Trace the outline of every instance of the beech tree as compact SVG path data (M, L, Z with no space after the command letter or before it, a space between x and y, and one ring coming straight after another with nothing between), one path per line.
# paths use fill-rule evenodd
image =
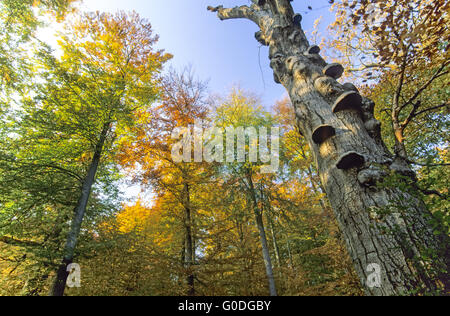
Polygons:
M59 267L51 293L54 296L63 296L68 274L67 268L73 260L82 225L96 179L101 168L111 161L116 142L126 127L133 124L137 110L150 106L156 98L158 93L156 86L157 76L162 66L171 56L153 48L158 39L154 34L150 24L136 13L101 14L97 12L83 14L59 43L63 53L60 59L54 57L49 49L43 49L40 53L44 83L37 86L35 91L37 95L30 103L34 105L31 110L40 128L50 130L53 135L68 135L73 142L78 140L78 148L83 148L84 154L80 159L87 162L85 170L78 176L81 184L76 196L77 201L64 249L63 260Z
M269 288L269 292L271 296L277 296L277 290L273 270L272 259L270 255L269 247L266 229L264 221L263 198L260 192L265 176L260 172L261 166L261 162L256 163L251 161L249 154L245 156L245 161L225 164L225 169L224 174L230 173L229 177L237 179L239 190L245 192L258 229L264 262ZM256 128L261 127L269 127L276 122L269 113L263 111L259 103L258 99L243 91L238 89L234 89L225 101L217 109L216 125L225 131L228 127L239 128L254 128L256 133ZM227 137L231 138L234 145L234 135L227 135L224 142L228 143L230 141ZM248 136L245 141L249 149L252 141Z
M179 73L172 69L161 80L159 85L161 90L161 104L150 110L139 112L139 123L133 129L132 135L137 135L137 138L130 137L122 142L122 151L119 158L121 165L128 169L137 182L142 184L144 190L148 190L150 185L159 196L170 195L175 201L172 212L176 214L180 211L179 219L183 224L184 233L182 255L181 261L186 271L187 295L195 295L195 283L196 239L197 233L195 225L197 209L195 198L202 184L209 181L210 173L205 163L183 162L174 161L172 157L172 148L181 140L172 138L172 134L180 133L181 139L186 131L186 126L194 125L195 120L205 120L207 113L207 102L205 93L206 87L205 83L195 79L191 69L187 68ZM185 154L190 155L191 151L187 149Z
M282 84L288 92L295 110L296 118L301 133L309 142L322 183L334 210L356 270L368 295L400 295L422 293L434 293L449 286L448 272L447 236L433 232L432 216L419 196L414 190L415 174L403 160L390 152L381 139L380 124L374 117L374 103L360 94L352 83L341 84L337 81L345 70L341 64L329 64L319 55L320 47L309 44L301 25L302 16L294 12L289 0L252 0L252 4L229 8L221 6L207 8L223 20L244 18L253 21L261 29L254 35L260 43L270 47L269 58L275 81ZM398 181L389 180L397 177Z
M66 14L72 9L73 5L77 0L45 0L41 1L27 0L8 0L0 2L0 26L3 30L0 35L0 85L4 88L18 87L31 67L26 57L26 49L23 45L30 42L39 26L43 24L40 18L44 13L48 13L54 16L58 21L63 19Z

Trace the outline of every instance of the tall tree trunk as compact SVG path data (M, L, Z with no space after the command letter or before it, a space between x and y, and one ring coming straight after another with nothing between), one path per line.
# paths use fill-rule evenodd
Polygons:
M278 268L281 268L281 261L280 252L277 239L276 234L274 227L273 220L268 216L267 215L267 220L268 220L272 237L272 239L277 265Z
M289 261L291 269L295 269L293 260L291 248L290 243L289 237L286 236L285 239L286 237L287 249L288 253Z
M394 149L396 156L402 159L406 162L408 158L407 150L406 149L404 133L404 128L399 125L398 123L394 122L393 127L394 128L395 142Z
M311 184L313 189L313 192L319 195L320 194L322 195L324 192L320 183L316 184L316 180L314 178L314 174L310 166L307 169L307 173L311 180ZM319 203L323 211L323 215L327 213L327 211L326 203L323 198L319 198Z
M406 163L407 157L407 152L406 147L404 143L405 139L404 135L405 127L400 121L400 116L402 111L402 107L400 103L401 95L404 86L405 80L405 75L408 62L409 58L409 49L406 47L406 51L403 57L403 61L399 70L400 74L396 88L396 91L394 92L392 108L391 118L395 139L394 152L397 157Z
M217 12L220 19L246 18L256 23L262 30L255 35L259 42L270 47L269 57L276 82L283 84L290 96L301 132L308 140L324 187L335 213L357 272L368 295L403 295L419 289L423 292L435 291L438 283L448 285L448 261L444 252L447 247L447 237L434 236L432 227L429 223L430 214L421 199L406 188L407 179L402 184L390 185L386 180L383 186L375 185L394 173L404 173L409 171L391 155L381 139L380 124L374 117L374 102L360 96L354 85L337 83L344 70L341 65L326 63L319 54L321 48L310 45L301 27L301 15L295 15L289 0L254 0L252 5L232 8L209 7L210 11ZM369 282L375 276L382 282Z
M276 234L272 216L272 211L271 202L269 197L267 197L266 202L268 213L266 213L266 217L269 224L274 250L276 260L278 269L279 268L281 268L281 257Z
M263 219L263 215L261 210L258 206L258 202L254 185L251 173L248 171L247 175L247 179L250 193L252 201L254 214L260 237L262 248L264 262L269 285L269 291L271 296L277 296L276 284L274 279L272 261L270 255L266 234Z
M195 282L195 277L193 269L194 262L193 261L195 253L192 230L192 217L190 201L190 193L189 184L185 183L184 187L185 193L185 218L186 240L186 266L187 272L188 296L195 296L195 287L194 280Z
M107 135L110 129L110 123L106 123L103 127L87 174L83 182L79 200L74 212L74 217L72 221L71 228L68 235L64 251L64 256L62 262L59 266L55 280L50 293L51 296L63 296L64 293L69 272L67 271L68 267L73 261L75 250L78 240L79 234L90 196L100 162Z

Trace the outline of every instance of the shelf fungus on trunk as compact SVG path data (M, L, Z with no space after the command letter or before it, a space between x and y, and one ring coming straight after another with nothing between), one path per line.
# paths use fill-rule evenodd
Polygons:
M280 84L281 84L281 82L277 74L275 72L274 74L274 79L275 83Z
M319 54L321 50L319 46L315 45L313 45L309 47L307 51L308 54Z
M323 74L327 76L331 77L337 80L338 79L343 76L344 70L343 66L337 63L333 63L326 66L323 70Z
M294 25L301 27L301 23L303 18L301 14L295 14L293 18Z
M341 95L336 101L333 106L332 110L335 114L342 111L351 110L359 112L357 113L363 114L362 103L362 98L360 94L356 92L352 91L348 91Z
M362 155L356 152L351 151L353 152L348 152L341 156L338 161L336 165L337 168L341 170L347 170L355 168L359 168L363 166L365 163L365 157Z
M264 37L263 36L262 32L260 31L259 31L255 33L255 38L261 45L266 46L268 45L268 43Z
M243 5L231 8L210 8L222 20L243 18L255 22L269 48L270 65L279 80L287 90L295 110L297 125L309 143L324 188L332 206L357 272L367 295L401 295L417 289L425 293L436 290L437 284L450 286L447 272L435 274L422 273L424 266L411 260L411 248L418 259L430 250L436 252L436 259L429 263L430 271L446 271L449 261L445 253L449 242L434 235L427 219L430 215L423 202L402 186L387 184L374 190L370 188L382 174L370 169L372 164L389 165L391 170L406 173L407 169L397 163L383 163L394 158L381 138L379 125L374 116L374 102L361 96L353 84L341 85L337 80L342 77L344 70L343 65L327 63L309 42L301 26L301 15L295 13L289 0L270 0L262 1L252 0L250 6ZM377 263L382 270L381 287L369 287L366 282L371 275L367 267ZM372 209L394 210L377 221L371 219L368 213ZM385 234L385 227L396 227L392 234ZM400 212L407 208L408 212L399 216ZM331 125L335 130L335 135L330 138L332 134ZM323 125L329 125L318 130ZM321 141L326 141L318 146Z
M359 92L358 88L353 84L351 83L344 83L343 85L344 89L351 91Z
M329 125L321 125L314 130L312 137L314 142L319 145L323 143L330 138L336 135L336 131L335 128Z

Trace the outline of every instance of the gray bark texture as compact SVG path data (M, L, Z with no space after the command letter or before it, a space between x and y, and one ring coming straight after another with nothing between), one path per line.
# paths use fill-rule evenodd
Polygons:
M308 140L325 190L335 213L356 270L367 295L394 295L433 294L439 286L448 288L448 249L447 236L435 236L429 221L431 217L422 200L401 185L389 185L386 180L393 175L403 176L403 184L412 181L413 175L408 166L391 154L381 139L380 124L374 117L374 102L361 96L353 84L342 84L337 81L345 70L339 64L327 64L321 56L319 47L310 45L301 27L301 15L294 13L289 0L254 0L252 5L232 8L208 7L209 11L216 12L221 20L243 18L251 20L261 28L255 36L260 43L270 47L269 56L275 80L286 88L290 96L302 135Z

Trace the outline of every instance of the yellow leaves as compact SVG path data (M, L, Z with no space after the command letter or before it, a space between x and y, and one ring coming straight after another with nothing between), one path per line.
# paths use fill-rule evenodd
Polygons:
M68 47L73 51L82 56L86 59L85 61L103 69L107 73L121 75L129 81L135 81L134 76L138 74L141 80L150 80L152 74L160 68L172 56L163 53L162 51L153 51L153 45L157 42L158 37L154 35L150 24L144 19L140 18L138 14L134 12L128 14L123 12L115 14L95 12L96 13L87 13L79 17L77 21L68 25L71 34L70 38L66 38L63 46ZM86 57L91 57L87 61Z
M128 233L133 231L142 232L149 221L157 220L158 216L150 209L142 205L140 201L133 206L126 206L123 211L118 214L117 217L118 228L120 232L124 233Z

